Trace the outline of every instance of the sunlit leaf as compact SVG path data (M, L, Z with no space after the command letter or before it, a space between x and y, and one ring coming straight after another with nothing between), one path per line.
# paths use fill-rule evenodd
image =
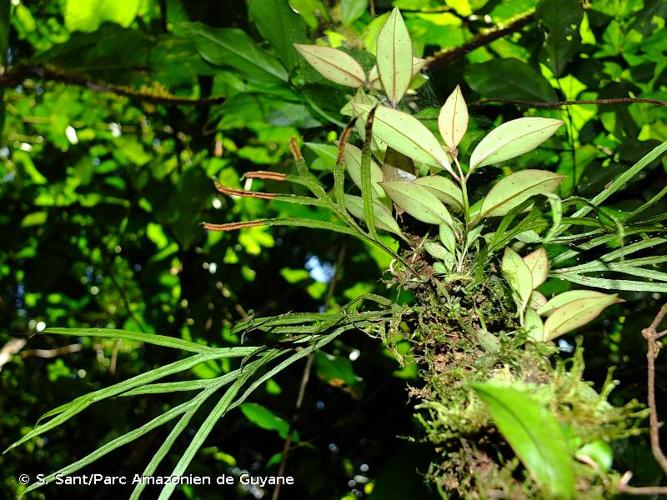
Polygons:
M449 96L440 111L438 118L438 125L440 133L446 145L453 151L455 150L468 129L468 109L459 85L455 89Z
M524 392L492 382L481 384L474 384L473 387L479 397L484 403L497 427L546 496L561 499L572 499L575 492L575 477L573 456L567 446L567 442L558 422L544 407Z
M385 92L394 105L399 102L405 93L411 81L413 68L412 59L412 43L405 23L398 9L394 8L377 37L377 62L378 72Z
M435 224L445 224L452 225L453 221L449 213L442 202L433 194L427 189L414 183L395 181L383 182L381 185L386 192L393 201L406 212L416 219L426 223Z
M137 14L141 4L141 0L66 0L64 10L64 18L66 27L71 31L94 31L105 21L113 22L125 26L129 26Z
M529 307L537 311L542 307L548 302L547 298L540 292L534 289L530 298Z
M363 86L365 81L365 74L361 65L348 54L340 50L322 46L297 44L295 46L298 51L322 76L331 81L338 84L354 88Z
M537 117L525 117L506 122L496 128L486 135L475 148L470 157L470 169L498 163L521 155L534 149L553 135L564 122L556 119Z
M563 177L551 172L540 170L527 169L512 174L502 179L495 185L484 199L480 211L479 218L501 216L507 214L512 208L517 207L532 196L554 192L562 181Z

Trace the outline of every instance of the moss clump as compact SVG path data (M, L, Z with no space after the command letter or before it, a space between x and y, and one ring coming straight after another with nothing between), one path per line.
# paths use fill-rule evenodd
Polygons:
M428 256L413 250L404 256L418 273L396 272L390 285L412 292L415 299L411 307L397 310L385 340L391 346L393 336L408 331L413 360L418 364L421 384L408 390L416 403L417 418L424 428L424 440L433 444L438 460L432 464L426 475L444 497L455 496L466 498L544 498L529 474L493 424L484 405L471 388L472 383L492 380L504 382L529 393L555 416L564 430L574 451L589 442L608 443L637 433L639 422L646 416L642 406L634 402L620 408L614 407L606 400L615 383L609 378L599 394L582 378L584 366L581 345L577 347L574 357L564 361L556 359L557 348L551 343L532 341L519 323L511 291L493 262L474 278L471 260L454 273L444 276L435 276ZM618 480L617 473L582 454L576 468L578 492L586 498L607 498Z

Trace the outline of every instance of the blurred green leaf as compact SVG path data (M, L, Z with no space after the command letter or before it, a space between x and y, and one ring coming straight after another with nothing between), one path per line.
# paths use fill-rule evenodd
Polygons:
M541 54L542 58L557 77L561 75L566 65L576 52L581 41L579 28L583 18L583 8L580 0L541 0L536 6L536 14L539 24L543 31L544 37L543 48Z
M473 384L474 390L484 403L497 427L545 494L562 499L574 498L575 488L574 460L558 422L549 412L527 394L511 387L492 382Z
M483 97L537 101L556 101L556 95L552 87L546 79L536 71L533 67L517 59L511 58L509 59L496 59L483 63L470 65L465 69L464 74L465 79L472 89Z

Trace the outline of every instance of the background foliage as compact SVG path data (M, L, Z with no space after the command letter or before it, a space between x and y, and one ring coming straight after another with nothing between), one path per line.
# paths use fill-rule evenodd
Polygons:
M136 343L35 336L18 352L11 340L53 326L105 326L173 336L218 345L237 345L246 340L230 333L238 319L294 311L316 311L383 288L377 278L389 263L380 252L344 236L307 230L254 228L235 233L205 233L197 224L203 220L220 223L271 216L302 216L304 208L246 198L234 200L216 194L211 178L242 188L241 174L250 170L292 171L287 146L290 136L301 137L311 170L330 183L331 149L307 148L310 141L335 143L340 129L345 92L321 79L295 52L293 43L319 43L348 50L363 61L392 6L401 8L419 56L427 57L428 71L411 101L421 117L435 121L438 106L458 83L472 108L470 132L461 147L464 152L494 125L526 114L565 119L568 128L551 149L543 148L516 163L517 168L537 165L565 175L561 196L593 194L667 137L665 122L665 1L476 0L368 2L364 0L228 0L224 6L204 1L56 1L2 2L0 9L0 82L2 89L0 167L0 345L6 354L0 374L0 445L3 449L27 431L41 413L83 393L176 359L177 354ZM414 378L414 368L402 369L377 341L351 333L317 356L298 424L300 440L286 465L298 482L288 496L398 498L418 495L428 455L418 444L399 438L416 432L404 383ZM275 473L302 374L298 368L282 374L215 430L189 470L196 474L238 474L240 470ZM19 489L18 474L49 472L69 463L179 399L145 398L139 404L116 401L89 408L87 416L0 458L0 496L13 497ZM644 345L638 331L649 323L660 299L658 294L624 293L625 302L585 329L587 378L601 385L611 366L622 385L612 398L618 403L644 398ZM148 438L91 466L90 471L138 472L164 436L157 430ZM617 469L630 469L644 485L662 480L643 440L616 443ZM665 164L652 165L611 207L627 212L664 190ZM626 102L559 107L557 101L629 98L663 102ZM214 377L230 369L226 364L210 363L195 368L195 377ZM186 498L220 498L220 488L185 489L177 494ZM99 498L126 497L121 487L94 493ZM259 491L221 490L229 498L258 495ZM31 494L36 498L58 495L57 485ZM652 209L660 218L665 206L660 200ZM72 495L90 496L90 490L71 489ZM564 339L564 357L574 341Z

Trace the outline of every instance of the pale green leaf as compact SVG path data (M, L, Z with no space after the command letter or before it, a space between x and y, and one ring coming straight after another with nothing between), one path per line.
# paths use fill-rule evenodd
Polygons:
M385 107L380 105L375 114L373 128L373 136L383 141L390 147L416 161L446 169L453 174L450 162L444 150L433 134L416 118L406 113ZM353 103L353 108L365 118L373 106Z
M461 189L450 179L439 175L419 177L413 182L426 188L440 200L444 203L458 211L463 211L463 197Z
M371 88L378 90L383 90L383 89L378 70L377 65L374 65L369 72L368 77L368 81ZM416 57L412 57L412 77L414 78L426 65L426 60L422 58Z
M494 422L523 464L538 484L547 497L565 500L572 499L575 492L574 459L567 445L567 441L556 418L540 404L523 391L491 382L487 383L473 385L474 390L486 406Z
M547 252L544 248L540 248L523 257L523 259L530 271L532 276L533 285L532 286L534 290L546 281L549 271L549 264Z
M450 258L451 254L446 248L438 243L432 241L428 241L424 243L424 250L432 256L437 259L444 260Z
M440 133L446 145L454 152L467 130L469 117L466 103L463 96L459 84L449 96L440 111L438 118L438 125Z
M534 289L530 298L529 307L537 311L542 307L548 302L547 298L540 292Z
M529 268L520 256L510 248L506 246L501 265L502 273L515 293L515 299L520 314L523 318L523 313L530 299L533 287L532 275Z
M544 325L542 319L532 307L528 307L525 312L524 323L524 327L529 337L537 341L544 341Z
M492 164L496 164L523 154L534 149L553 135L564 122L556 119L537 117L524 117L504 123L493 130L481 140L472 153L470 160L470 170Z
M490 191L483 201L478 218L501 216L505 215L513 208L518 206L532 196L551 193L556 190L564 177L548 171L527 169L512 174L500 180Z
M96 31L102 23L107 21L119 24L125 27L129 26L137 15L141 2L140 0L66 0L64 10L64 18L66 26L69 31Z
M549 300L537 309L538 315L547 316L554 312L557 309L573 301L584 299L602 299L609 296L609 295L600 292L589 290L570 290L557 295Z
M399 102L407 90L411 80L413 68L412 43L405 23L398 9L394 8L383 27L378 33L376 51L378 71L386 94L394 105Z
M453 254L456 252L456 236L452 228L447 224L441 224L439 227L439 236L440 240L445 247Z
M620 302L616 294L600 297L582 298L569 302L553 311L544 323L544 334L545 340L551 340L563 334L567 333L588 323L594 319L607 307L615 303Z
M394 202L399 207L416 219L429 224L445 224L452 225L453 221L451 216L442 202L427 189L414 183L403 182L399 181L392 181L390 182L383 182L381 185L385 191Z
M335 83L346 86L355 88L364 86L365 80L365 74L361 65L348 54L340 50L328 47L313 45L296 44L295 46L298 51L309 63L316 70L327 79Z
M402 233L396 221L391 213L386 207L376 199L373 204L376 226L380 229L402 236ZM345 207L353 216L363 221L364 219L363 199L359 196L345 194Z

